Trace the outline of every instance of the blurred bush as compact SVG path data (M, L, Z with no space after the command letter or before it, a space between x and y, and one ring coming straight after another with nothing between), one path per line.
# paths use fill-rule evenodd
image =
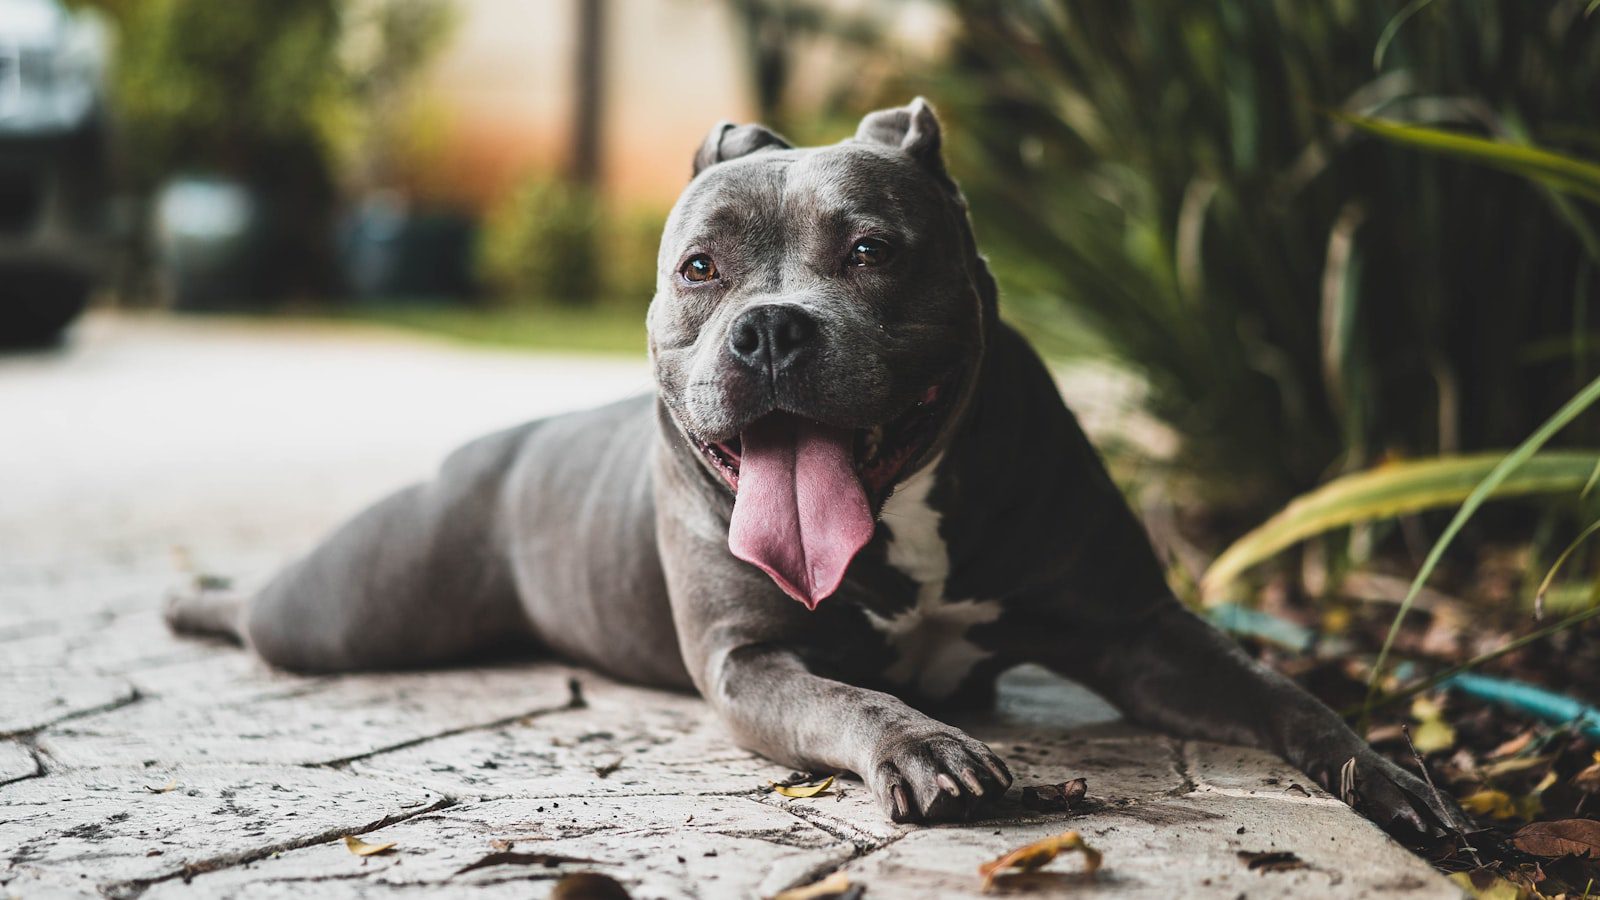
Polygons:
M334 0L286 0L280 3L212 3L199 0L103 0L98 5L110 12L119 29L113 96L124 138L126 163L139 181L150 184L173 172L194 168L235 172L271 171L283 164L284 155L318 157L325 123L340 93L336 58L339 18Z
M112 95L123 134L125 163L134 177L147 185L175 172L197 169L270 178L285 154L311 154L326 171L338 164L383 164L381 141L405 90L447 37L454 19L450 0L279 0L273 3L217 3L206 0L77 0L76 5L97 7L109 15L119 33Z
M173 177L195 175L233 179L256 193L265 219L259 244L262 269L292 279L270 286L268 294L317 292L330 286L332 211L342 192L383 183L398 164L387 149L410 83L439 46L452 24L450 0L280 0L270 3L199 0L77 0L106 12L117 29L117 50L111 94L119 133L119 166L125 186L137 196L150 197Z
M571 181L540 174L530 177L489 215L480 241L480 275L502 302L514 306L553 304L576 305L599 303L643 309L654 294L656 253L665 219L665 212L609 210L594 190Z
M1062 331L1081 330L1150 382L1152 407L1185 437L1180 464L1212 506L1256 515L1329 476L1388 456L1503 447L1516 443L1595 372L1599 250L1594 213L1512 176L1382 144L1325 113L1332 110L1455 127L1558 149L1600 145L1600 21L1575 0L1300 4L1255 0L1183 5L1147 0L1108 4L1081 0L951 0L957 27L948 70L927 85L952 123L952 154L1014 316ZM1576 426L1568 437L1593 441L1593 422Z

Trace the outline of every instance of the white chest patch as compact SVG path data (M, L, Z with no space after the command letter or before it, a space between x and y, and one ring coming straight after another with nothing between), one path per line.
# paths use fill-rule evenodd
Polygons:
M881 516L892 534L887 547L887 562L918 584L915 605L886 618L868 611L868 620L884 634L897 657L885 673L894 682L913 686L923 695L936 699L950 696L968 675L975 664L991 655L965 638L970 626L994 621L1002 612L998 600L944 600L945 587L949 572L948 550L938 531L942 516L927 503L940 460L935 460L901 485L886 503Z

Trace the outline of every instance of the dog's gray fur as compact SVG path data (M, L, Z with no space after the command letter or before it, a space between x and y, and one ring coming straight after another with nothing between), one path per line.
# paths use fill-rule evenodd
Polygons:
M963 200L941 161L939 122L924 101L868 115L851 141L799 150L763 127L718 125L695 156L695 175L667 222L648 322L657 393L491 435L453 453L433 480L397 493L357 516L248 600L203 593L177 597L169 615L175 629L232 634L276 666L315 673L470 661L496 649L531 645L633 682L700 691L743 744L789 766L858 773L896 821L960 818L1011 783L1005 765L987 746L920 710L936 705L984 700L1004 668L1033 661L1085 682L1138 721L1179 735L1269 747L1385 825L1427 829L1460 821L1415 778L1376 754L1331 711L1183 609L1168 588L1146 538L1027 342L996 318L996 287L975 245ZM727 549L733 493L696 442L725 440L775 408L838 426L865 427L891 420L941 380L951 393L942 426L900 477L917 477L920 524L884 518L837 593L812 613ZM803 360L781 372L741 364L728 352L730 328L748 309L796 307L817 324ZM927 673L914 666L955 666L949 653L907 657L894 629L927 620L940 648L963 647L958 670ZM846 271L839 261L862 233L888 237L897 255L885 266ZM722 277L700 285L679 277L684 259L711 253ZM937 579L903 562L914 536L938 564Z

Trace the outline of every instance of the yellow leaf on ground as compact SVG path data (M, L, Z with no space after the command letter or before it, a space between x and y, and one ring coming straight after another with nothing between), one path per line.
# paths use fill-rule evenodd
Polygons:
M1451 748L1456 742L1456 733L1452 726L1443 719L1443 705L1428 697L1418 697L1412 705L1411 714L1418 724L1412 732L1412 741L1417 751L1424 754L1442 751Z
M1084 855L1086 871L1091 875L1099 869L1102 861L1102 854L1085 843L1077 831L1068 831L1015 849L1006 854L979 867L979 873L983 879L983 890L989 890L998 876L1008 869L1014 869L1024 872L1032 871L1047 864L1063 851L1079 851Z
M1487 885L1481 888L1474 884L1471 874L1464 872L1458 872L1450 875L1450 880L1462 888L1466 896L1482 900L1520 900L1525 893L1516 885L1506 879L1494 876Z
M1419 753L1426 754L1447 750L1456 744L1456 733L1452 726L1440 719L1421 722L1412 734L1414 745Z
M771 900L817 900L843 894L851 888L851 882L843 871L836 871L824 879L802 887L788 889L774 896Z
M1336 607L1329 610L1323 614L1321 624L1322 631L1327 634L1344 634L1349 630L1352 620L1352 616L1348 608Z
M808 798L816 796L827 790L834 783L834 776L829 776L823 781L814 785L803 785L791 786L772 783L772 789L781 795L793 798Z
M1489 816L1496 819L1507 819L1515 817L1519 811L1517 805L1507 793L1503 791L1490 789L1481 791L1460 799L1461 806L1474 814Z
M355 836L346 835L343 840L349 852L358 856L366 857L384 853L391 850L397 845L393 842L378 844L366 842Z

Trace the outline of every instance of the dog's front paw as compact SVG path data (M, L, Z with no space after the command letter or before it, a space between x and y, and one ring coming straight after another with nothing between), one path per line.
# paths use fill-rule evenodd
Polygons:
M924 822L966 819L979 804L1002 796L1013 780L1004 762L985 745L955 728L910 731L889 735L878 749L866 778L880 805L895 822Z
M1366 746L1340 760L1328 760L1310 773L1332 793L1389 832L1405 836L1437 837L1469 829L1470 820L1452 799L1434 791L1420 778Z

